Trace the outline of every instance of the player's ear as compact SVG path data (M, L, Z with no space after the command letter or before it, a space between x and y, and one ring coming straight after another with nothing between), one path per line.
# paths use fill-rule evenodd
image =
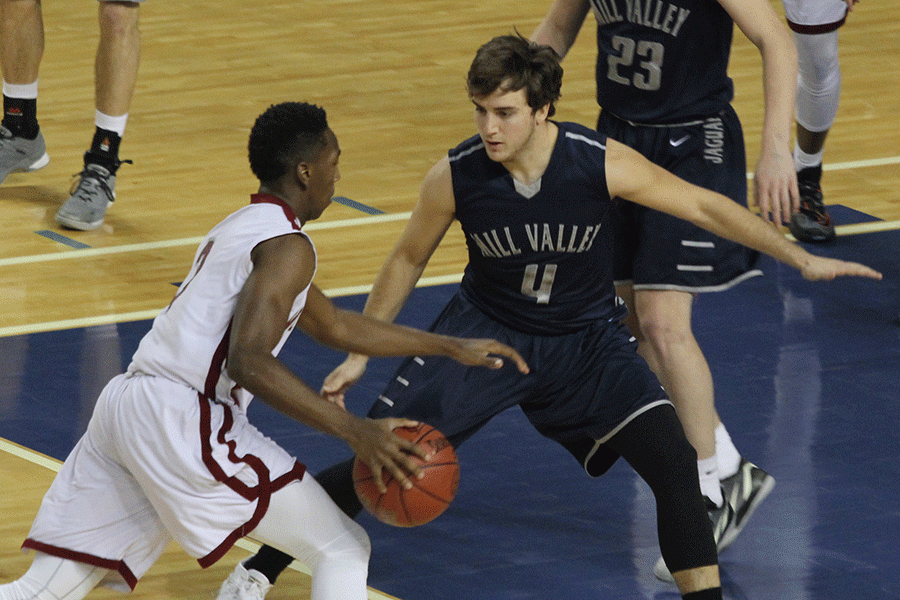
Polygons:
M549 117L550 109L551 105L549 103L534 112L535 123L540 124L546 121Z
M302 189L306 189L308 187L311 176L309 164L305 162L299 162L296 167L296 176L299 184Z

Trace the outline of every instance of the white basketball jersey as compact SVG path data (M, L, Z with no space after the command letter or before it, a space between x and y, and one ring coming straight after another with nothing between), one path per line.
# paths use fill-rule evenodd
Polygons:
M250 205L233 213L213 228L199 246L192 267L169 306L159 314L134 355L128 371L163 377L185 384L201 392L208 398L233 399L245 412L252 395L241 388L228 376L226 366L232 319L238 296L252 270L251 250L263 241L288 234L307 235L301 231L301 224L289 206L278 198L265 194L253 194ZM273 352L276 356L292 330L305 304L308 287L295 300L283 336Z
M844 0L783 0L786 18L791 29L804 28L825 28L818 33L825 31L832 31L845 21L847 10L847 6ZM815 31L800 31L800 33L815 33Z

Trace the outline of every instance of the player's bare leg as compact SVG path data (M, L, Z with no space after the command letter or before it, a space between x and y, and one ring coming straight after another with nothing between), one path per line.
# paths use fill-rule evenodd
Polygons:
M39 68L44 49L44 33L41 4L38 0L1 0L0 5L0 42L3 77L6 82L21 85L33 83L38 80Z

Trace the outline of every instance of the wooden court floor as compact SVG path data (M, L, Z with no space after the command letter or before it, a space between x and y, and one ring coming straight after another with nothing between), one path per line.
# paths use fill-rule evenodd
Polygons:
M365 291L402 228L427 168L474 130L463 78L476 48L489 38L516 30L530 34L550 2L408 0L373 3L345 0L256 3L202 0L178 4L150 1L141 8L142 64L121 155L135 162L120 169L116 200L103 227L93 232L62 231L52 221L90 140L93 126L93 57L97 39L96 3L45 2L46 49L41 69L38 114L52 160L36 173L10 175L0 188L0 336L149 318L165 305L187 269L199 238L224 216L246 203L255 186L246 161L246 140L252 120L271 103L300 99L324 106L343 149L338 194L373 210L367 212L336 202L310 230L321 256L317 284L334 295ZM891 0L862 0L841 31L842 93L838 117L827 144L824 185L827 203L841 204L883 220L882 224L838 227L842 236L877 227L900 228L900 63L900 6ZM16 493L0 495L0 582L21 572L30 559L15 554L53 471L1 451L0 485ZM203 571L177 548L170 549L138 588L138 598L209 597L245 549L236 549L217 566ZM731 69L736 89L735 107L743 120L751 169L758 151L762 105L759 53L736 30ZM593 125L597 112L593 94L593 24L588 22L565 63L566 74L557 118ZM454 228L424 274L430 282L458 281L465 261L464 241ZM286 598L303 587L303 574L289 573L297 584L274 590L270 598Z

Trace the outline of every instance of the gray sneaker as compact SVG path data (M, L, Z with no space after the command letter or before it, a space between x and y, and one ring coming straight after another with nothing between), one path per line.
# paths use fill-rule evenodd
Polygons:
M706 499L708 512L713 528L714 539L716 543L717 552L720 553L734 541L737 535L729 536L729 532L733 529L735 518L735 513L726 495L722 507L716 507L708 498ZM674 584L674 579L666 565L664 560L661 556L655 564L653 570L654 576L661 581Z
M32 140L21 137L14 136L6 127L0 126L0 184L11 172L25 172L37 170L48 164L49 160L43 135L39 132L36 138Z
M73 188L70 198L62 205L55 217L57 223L68 228L86 231L95 229L102 224L108 207L115 199L114 187L116 178L107 168L94 164L87 164L79 175L79 180Z

